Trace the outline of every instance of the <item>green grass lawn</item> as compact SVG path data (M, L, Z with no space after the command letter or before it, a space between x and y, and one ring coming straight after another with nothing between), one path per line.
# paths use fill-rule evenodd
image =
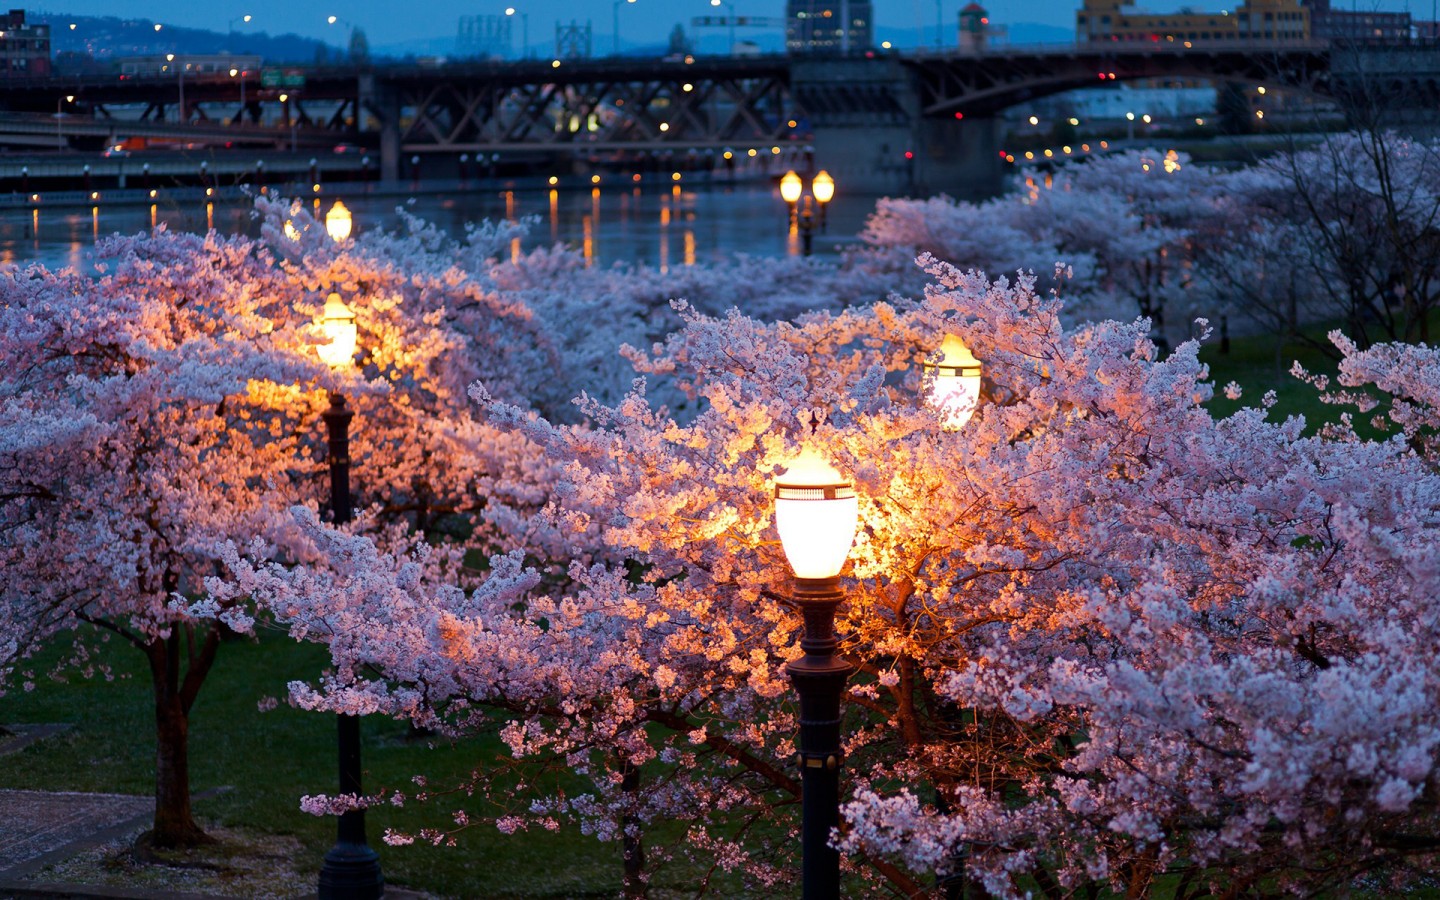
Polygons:
M296 710L283 703L289 679L313 679L328 661L323 649L271 634L259 641L237 640L225 643L196 703L191 722L191 773L194 792L230 785L234 790L195 803L197 818L212 822L298 836L310 854L315 872L334 838L334 820L312 817L298 810L299 797L308 793L335 793L336 735L333 716ZM71 722L71 731L39 742L0 761L0 788L153 794L154 730L148 674L141 653L112 640L103 653L118 677L113 683L72 674L59 682L40 678L35 691L0 697L0 723ZM569 829L504 836L488 825L475 826L457 836L458 847L384 846L379 839L386 825L413 831L423 825L446 828L448 806L410 803L404 809L374 809L367 814L368 835L380 853L387 883L454 897L523 898L617 896L622 879L620 845L600 842ZM413 792L410 777L421 772L437 787L509 753L494 735L456 743L410 738L407 724L367 716L362 725L367 789L391 786ZM256 702L269 695L283 700L272 712L259 713Z
M1256 335L1231 339L1230 353L1220 353L1219 340L1212 340L1202 347L1199 358L1210 367L1211 379L1216 389L1216 396L1207 406L1218 417L1226 416L1243 407L1259 406L1265 393L1274 390L1277 402L1271 413L1281 419L1290 415L1304 415L1307 421L1307 431L1313 431L1320 423L1336 421L1344 408L1323 403L1315 389L1290 374L1291 363L1298 361L1309 371L1333 376L1337 369L1337 362L1310 345L1294 341L1283 341L1271 335ZM1224 385L1233 380L1243 388L1242 398L1232 401L1223 395Z

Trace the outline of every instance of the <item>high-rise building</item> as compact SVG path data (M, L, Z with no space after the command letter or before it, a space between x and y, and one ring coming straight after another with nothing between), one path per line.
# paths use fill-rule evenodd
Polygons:
M789 53L797 55L837 55L868 50L873 47L873 3L869 0L786 0L786 46Z

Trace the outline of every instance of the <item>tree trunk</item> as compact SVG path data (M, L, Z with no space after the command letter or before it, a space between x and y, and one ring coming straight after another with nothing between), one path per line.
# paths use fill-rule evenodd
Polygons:
M645 862L641 819L632 813L622 816L624 865L624 872L622 896L627 900L637 900L648 897L647 883L644 876ZM640 800L640 769L623 757L621 762L622 788L631 804L638 804Z
M188 763L189 714L201 682L213 663L219 640L218 628L208 628L202 647L195 648L193 628L176 625L169 638L152 640L144 648L150 664L155 703L156 729L156 752L155 811L153 828L148 843L157 848L191 847L212 841L193 819ZM180 667L182 627L186 632L189 663L182 681Z

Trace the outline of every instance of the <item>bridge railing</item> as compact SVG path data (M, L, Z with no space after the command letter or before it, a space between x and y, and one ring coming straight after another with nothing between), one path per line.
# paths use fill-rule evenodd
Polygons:
M1333 47L1330 41L1279 41L1273 40L1224 40L1192 41L1188 48L1183 40L1165 41L1005 44L993 44L977 49L966 49L955 47L924 49L900 55L920 60L945 60L958 58L1044 56L1062 57L1119 54L1170 55L1177 54L1299 52L1325 52Z

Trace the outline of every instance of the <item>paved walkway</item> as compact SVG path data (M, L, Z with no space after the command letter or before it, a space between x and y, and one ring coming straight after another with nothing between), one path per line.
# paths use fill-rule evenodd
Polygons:
M0 880L14 880L41 869L58 852L67 857L82 849L77 842L89 845L97 839L101 840L117 829L128 829L153 814L154 800L150 797L112 794L0 790Z

